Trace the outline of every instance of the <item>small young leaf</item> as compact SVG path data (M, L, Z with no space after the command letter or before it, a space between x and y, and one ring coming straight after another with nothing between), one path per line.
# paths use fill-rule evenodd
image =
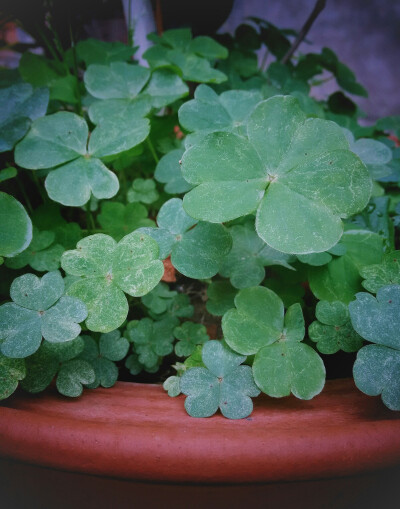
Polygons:
M353 352L357 351L362 347L363 341L361 337L356 333L351 324L348 308L344 303L337 301L332 302L320 301L316 307L316 315L317 321L312 322L308 330L310 339L317 343L317 347L320 352L326 354L333 354L340 350L347 352Z
M15 358L21 358L29 356L37 351L41 343L42 337L48 341L56 343L70 341L79 335L81 329L78 324L86 318L87 314L86 306L78 299L66 296L62 296L64 292L64 284L60 272L49 272L40 279L32 274L25 274L15 279L11 286L10 294L14 302L5 304L0 307L0 339L2 339L1 350L4 355Z
M148 212L146 208L139 203L130 203L126 205L116 202L104 201L101 206L101 213L97 215L97 219L104 231L106 233L110 235L117 241L121 240L126 235L141 227L152 227L155 223L150 219L148 219Z
M197 345L206 343L209 339L206 328L205 326L192 322L186 321L174 329L173 334L178 341L175 345L175 352L177 356L181 357L185 356L186 357L191 355L194 351Z
M231 351L219 341L213 340L203 345L202 356L205 368L197 367L186 370L180 380L181 390L187 397L185 401L185 407L190 416L197 417L208 417L214 414L219 407L224 416L233 419L239 419L247 417L252 411L253 407L251 399L259 394L259 390L255 386L250 366L239 366L247 358L236 354Z
M136 202L141 202L146 204L150 204L158 200L159 196L158 191L157 193L156 185L153 179L148 179L136 178L132 184L132 188L128 190L127 197L129 203Z
M178 396L181 392L180 385L180 377L176 376L171 376L167 378L163 384L163 388L167 391L170 397L174 397Z
M83 391L83 385L89 385L95 381L95 373L90 364L83 360L79 359L75 359L67 362L62 365L57 378L56 385L59 392L64 395L70 397L79 397Z
M400 251L392 251L394 252L384 254L383 258L381 263L362 267L360 269L360 274L365 280L362 282L362 286L370 292L375 293L383 286L394 284L400 284Z
M18 382L24 378L26 374L25 363L23 359L11 359L5 356L0 353L0 400L8 398L16 389L18 385Z

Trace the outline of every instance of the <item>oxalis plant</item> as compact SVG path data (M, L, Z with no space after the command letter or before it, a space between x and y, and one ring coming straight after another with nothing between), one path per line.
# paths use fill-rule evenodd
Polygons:
M0 399L8 398L18 387L35 394L52 385L64 396L77 397L86 389L113 386L118 379L162 384L172 398L182 394L186 410L193 417L209 417L219 410L230 419L246 418L253 410L252 399L262 392L274 399L291 395L308 401L322 391L327 377L342 376L341 365L352 365L356 386L368 395L381 395L385 406L400 411L400 253L397 249L400 220L400 151L395 141L400 132L399 117L387 117L366 128L358 122L363 115L353 98L367 93L351 71L330 49L304 55L290 52L296 33L254 18L230 36L193 38L189 29L168 30L161 36L151 36L154 45L144 54L148 67L138 65L129 46L87 39L64 50L58 45L52 52L54 59L25 52L16 71L0 71L0 257ZM322 101L313 99L315 88L328 79L336 81L338 90ZM264 46L270 57L258 65L256 51Z

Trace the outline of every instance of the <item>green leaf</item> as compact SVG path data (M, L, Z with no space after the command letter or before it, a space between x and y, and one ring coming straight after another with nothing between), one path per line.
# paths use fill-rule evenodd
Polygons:
M116 122L122 122L129 127L131 124L133 128L140 117L147 115L151 109L151 104L150 97L146 95L140 95L132 99L109 99L96 101L90 105L88 112L91 121L95 124L112 124Z
M363 341L361 337L354 331L350 321L350 316L347 305L339 301L330 302L324 301L319 301L316 307L316 315L317 321L312 322L308 330L310 339L317 343L317 347L320 352L326 354L333 354L340 350L347 352L353 352L357 351L362 347Z
M311 289L314 294L318 299L332 302L338 300L345 303L349 303L357 292L362 289L360 271L362 267L378 263L381 261L383 254L383 239L378 234L363 230L350 230L345 232L342 238L342 242L346 247L346 253L342 256L334 259L326 265L319 267L313 267L309 269L309 281Z
M151 368L158 365L159 357L163 357L169 354L174 350L172 344L174 340L173 331L179 322L177 318L167 317L162 320L155 322L148 318L133 322L131 327L128 332L130 340L134 343L136 351L138 355L139 362L147 368Z
M83 385L89 385L95 381L95 373L92 367L86 361L79 359L75 359L67 362L62 365L57 378L56 385L59 392L64 395L70 397L77 397L81 395L83 391Z
M228 231L223 225L200 222L192 229L184 233L181 237L181 239L177 238L171 253L171 261L174 267L180 272L188 277L196 279L205 279L214 276L218 271L224 256L228 254L232 245L232 240Z
M184 197L184 207L188 214L196 218L213 222L224 222L257 211L256 228L258 235L271 247L282 252L300 254L326 251L337 243L342 234L341 218L349 216L366 207L371 191L371 181L365 167L358 157L349 151L347 140L339 127L334 123L320 119L308 118L301 110L296 99L291 97L276 96L258 104L250 116L247 128L249 140L230 133L212 133L185 152L182 161L182 174L187 181L197 186Z
M233 286L239 289L257 285L261 283L265 277L265 266L280 265L292 269L290 265L296 258L292 255L288 255L277 251L267 245L257 234L254 228L254 224L248 222L243 225L235 225L228 229L233 241L232 249L224 259L220 271L221 275L229 278Z
M77 57L84 62L88 66L92 64L106 65L116 61L126 61L130 59L134 52L134 48L131 47L118 41L109 42L91 38L78 42L76 46Z
M210 37L204 36L199 36L192 40L189 45L189 51L190 51L208 59L224 59L228 57L228 52L226 48L218 43Z
M373 345L367 345L360 350L353 368L353 374L356 385L361 391L370 396L374 396L381 395L383 403L392 410L400 411L400 383L398 375L400 368L400 351L383 346Z
M8 167L1 170L0 171L0 182L4 182L5 181L13 178L17 176L17 172L16 168L12 167Z
M283 332L284 320L284 309L282 301L273 291L263 287L251 287L239 291L235 298L235 303L236 309L231 309L224 314L222 321L222 327L225 339L228 345L235 351L244 355L249 355L257 353L263 346L271 344L278 340Z
M144 91L147 94L151 97L152 105L157 108L160 108L172 103L178 99L187 95L190 89L187 86L177 74L168 69L160 69L153 72L149 83Z
M141 298L143 304L151 311L156 314L160 314L165 313L172 303L174 299L177 295L177 291L170 291L168 286L165 282L160 282L153 290Z
M25 359L27 374L20 386L25 390L31 393L37 393L41 392L47 388L53 380L59 369L61 362L65 362L71 360L79 355L83 350L84 346L83 338L80 336L70 341L63 343L51 343L44 341L37 352Z
M25 135L29 128L31 121L43 116L46 112L49 100L49 89L41 88L34 90L30 84L26 83L19 83L9 87L0 89L0 102L1 106L0 113L0 152L11 150L18 141Z
M222 131L237 132L240 126L245 125L248 117L254 108L262 99L262 95L258 92L254 91L234 90L225 91L219 96L209 87L205 85L201 85L195 90L194 99L183 104L179 110L179 120L181 124L186 130L206 133L218 131Z
M359 389L369 395L382 395L382 400L386 406L394 410L400 410L400 386L397 376L400 364L400 285L388 285L378 289L376 298L366 293L357 293L356 300L348 304L353 327L363 338L378 345L368 345L359 350L353 370L355 383Z
M159 196L156 188L156 184L154 180L150 178L151 179L136 178L132 184L132 188L128 190L127 197L128 202L141 202L146 204L150 204L158 200Z
M24 378L26 374L25 365L24 360L20 359L11 359L5 356L0 353L0 400L6 399L15 391L18 386L18 382Z
M32 241L29 245L29 247L16 256L7 260L6 265L11 268L15 269L19 269L29 265L35 270L39 272L52 271L56 270L60 268L60 260L65 248L62 245L54 243L55 237L54 232L48 231L39 232L37 228L33 227Z
M174 397L178 396L181 392L180 385L180 377L176 376L171 376L167 378L163 384L163 388L167 391L170 397Z
M144 295L154 288L164 274L164 268L162 262L158 259L158 245L151 237L139 232L134 232L125 236L118 244L109 235L97 234L82 239L77 245L77 249L65 252L62 258L62 268L69 274L75 276L81 276L81 279L72 284L68 289L67 294L81 299L88 307L88 318L85 325L91 330L101 332L109 332L119 327L127 317L128 311L128 304L124 292L132 296L138 297Z
M15 358L21 358L29 356L37 351L41 343L42 337L48 341L54 343L70 341L80 334L81 329L78 324L86 318L87 312L85 305L78 299L67 296L62 296L64 292L64 283L59 271L46 273L41 279L32 274L24 274L13 281L10 291L11 297L14 302L3 304L0 308L0 328L1 350L4 355Z
M5 257L14 257L26 249L32 241L32 223L25 209L20 202L10 195L0 191L0 256Z
M146 208L142 205L138 203L130 203L124 206L122 203L106 201L101 204L101 212L97 217L98 221L105 233L111 235L115 240L119 241L127 234L132 232L138 228L148 226L154 226L155 222L148 218L148 213Z
M185 407L189 415L196 417L208 417L214 414L219 408L224 416L231 419L239 419L244 418L251 414L253 407L251 397L255 397L260 393L255 385L250 366L239 366L246 358L232 352L219 341L214 340L206 343L202 350L202 356L205 368L197 367L186 370L180 380L181 390L187 397L185 401Z
M46 189L51 199L68 206L82 206L90 199L91 193L98 199L110 198L116 194L119 188L118 179L100 160L90 155L97 152L100 156L112 154L117 150L125 150L129 148L123 141L118 141L116 145L112 142L122 134L120 130L111 125L95 129L89 145L89 154L86 149L88 134L88 128L84 119L70 112L62 111L34 121L28 134L17 146L15 150L15 161L22 167L34 170L57 167L48 174L45 183ZM111 152L105 154L100 139L108 136L109 144L106 148ZM134 138L135 144L138 138Z
M55 234L55 241L60 244L66 249L73 249L82 237L82 231L78 223L72 222L68 223L54 227L53 230Z
M173 334L178 341L175 345L175 352L177 356L181 357L185 356L186 357L191 355L194 351L197 345L204 344L210 339L207 333L206 327L200 324L188 321L186 321L174 329Z
M321 392L324 386L325 378L325 368L321 358L312 348L305 344L296 342L286 341L278 342L263 348L256 355L253 366L253 373L255 382L262 391L272 397L282 397L290 395L291 392L298 398L307 400L312 398Z
M149 234L160 243L161 251L160 256L166 258L171 252L171 262L177 270L188 277L199 279L205 279L213 276L218 272L222 259L230 251L232 243L231 237L228 231L224 226L202 222L196 225L197 221L187 215L182 206L182 200L174 198L164 203L157 216L158 230L146 229L145 233Z
M128 99L135 98L140 92L150 78L150 73L149 69L136 65L123 62L111 62L108 66L104 65L90 65L84 75L84 81L87 89L91 95L99 99Z
M225 314L228 310L234 307L234 299L238 291L227 281L216 281L211 283L207 289L207 295L208 299L206 303L207 311L213 315L217 316L221 316Z
M352 324L357 333L361 335L366 340L392 348L400 349L400 285L389 285L381 288L377 291L376 298L369 294L365 293L356 293L356 300L349 304L349 308Z
M120 331L117 330L104 334L100 336L99 346L100 354L104 357L112 361L119 361L123 359L126 355L128 351L129 347L129 342L125 337L121 337Z
M362 286L371 293L375 293L383 286L394 284L400 284L400 251L392 251L394 252L384 254L381 263L367 266L360 268L360 274L363 279Z
M157 165L154 175L154 177L158 182L165 183L164 191L169 194L177 194L184 193L190 190L193 186L187 182L182 176L180 168L180 162L184 152L183 149L176 149L169 152L162 157Z

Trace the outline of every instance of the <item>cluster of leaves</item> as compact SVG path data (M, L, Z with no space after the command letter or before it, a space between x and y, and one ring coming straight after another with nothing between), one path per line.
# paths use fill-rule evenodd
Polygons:
M150 67L142 67L132 60L134 49L120 43L107 43L88 38L62 54L62 62L27 52L22 56L18 74L5 72L0 85L0 151L1 155L0 190L0 398L8 397L19 386L35 394L53 383L64 396L78 397L85 388L112 387L121 372L138 380L162 381L171 397L184 393L187 413L198 418L212 415L219 409L226 418L244 418L252 412L252 401L261 391L271 397L293 396L308 400L321 392L327 375L321 355L333 355L340 350L358 356L353 368L356 384L364 393L381 396L387 407L400 410L400 386L396 379L400 364L399 312L400 300L400 254L398 250L400 151L386 135L399 135L400 118L388 117L367 128L359 125L360 110L345 93L366 95L350 69L329 49L284 61L295 33L254 17L231 36L193 38L189 29L168 30L161 36L150 36L154 44L144 55ZM335 77L339 90L323 101L312 100L308 92L327 76ZM270 56L258 66L256 51L265 46ZM167 265L173 270L172 280L163 276Z

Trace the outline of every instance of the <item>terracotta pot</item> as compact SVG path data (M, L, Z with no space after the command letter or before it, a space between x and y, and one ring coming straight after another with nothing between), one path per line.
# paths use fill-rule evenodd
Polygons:
M254 412L249 418L236 421L228 420L219 415L206 419L188 418L183 406L183 397L169 398L160 386L118 382L114 388L88 391L79 399L65 399L52 392L37 396L19 394L4 403L0 411L0 457L4 458L2 476L5 491L13 502L12 508L21 507L17 502L23 495L19 487L27 484L22 479L35 479L35 490L43 483L43 491L36 495L50 497L35 505L29 497L29 504L34 507L65 507L78 503L70 498L75 491L81 495L99 482L102 488L92 488L97 495L95 507L111 507L127 488L131 498L137 496L151 507L214 507L206 497L202 499L199 493L217 493L218 507L242 507L251 502L254 507L265 507L265 495L281 506L291 492L296 507L352 507L345 505L323 505L319 496L339 495L338 482L354 495L354 486L361 486L362 493L380 479L379 469L387 469L382 476L382 483L394 478L389 486L381 487L386 497L390 486L396 489L400 476L400 415L386 409L378 398L367 397L358 391L350 380L328 381L322 394L310 401L301 401L291 397L277 400L265 397L256 399ZM62 481L54 481L60 470L67 472L64 498L60 496ZM103 491L114 483L119 485L110 491L113 498L108 501ZM260 506L253 497L260 493ZM51 485L56 490L51 500ZM373 500L368 492L366 502ZM190 486L199 482L204 486Z

